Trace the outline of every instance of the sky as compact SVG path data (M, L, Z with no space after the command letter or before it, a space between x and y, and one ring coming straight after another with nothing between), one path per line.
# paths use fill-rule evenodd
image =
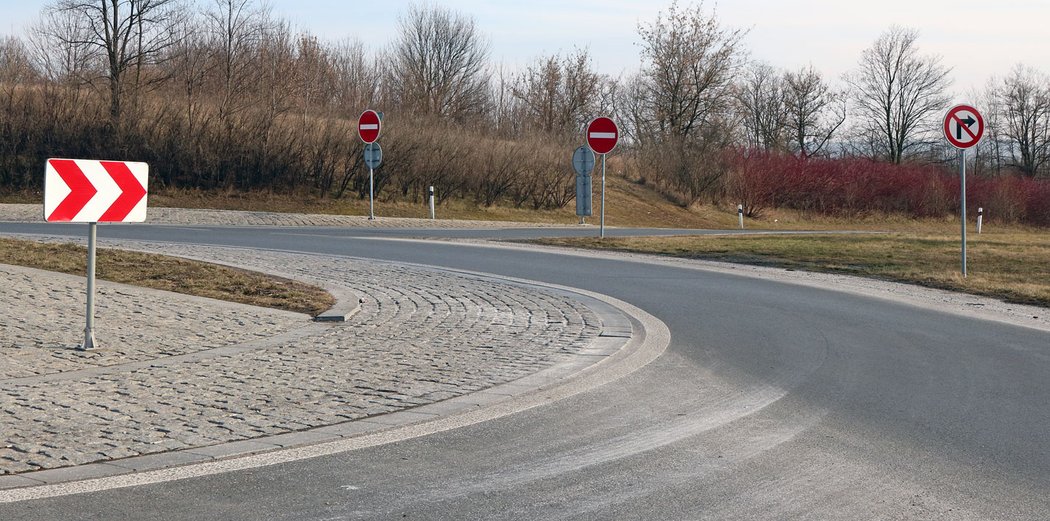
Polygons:
M862 51L893 24L918 30L921 53L940 56L944 65L951 68L957 102L970 99L970 93L984 86L991 77L1005 77L1017 63L1024 63L1050 74L1050 39L1045 30L1050 21L1050 0L882 0L863 2L852 0L724 0L704 3L705 11L714 12L724 27L748 30L743 42L751 59L791 70L812 64L833 84L840 83L842 74L856 67ZM539 57L586 47L598 71L615 76L632 73L640 68L639 23L649 23L670 6L670 0L430 0L430 5L441 5L474 17L482 33L490 39L492 60L512 70L528 64ZM398 16L413 3L408 0L268 0L274 14L324 39L337 40L356 37L375 49L385 48L396 34ZM0 0L0 34L22 34L37 17L47 0ZM680 0L680 6L696 5L686 0Z

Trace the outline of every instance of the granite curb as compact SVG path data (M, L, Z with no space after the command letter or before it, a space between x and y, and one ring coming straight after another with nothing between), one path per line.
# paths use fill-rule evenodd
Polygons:
M254 211L193 209L150 207L144 224L167 226L219 226L252 227L336 227L426 229L474 229L479 228L494 229L517 228L554 228L577 227L571 223L539 223L453 219L433 219L410 217L391 217L377 216L374 221L363 215L307 214ZM43 206L39 204L0 203L0 222L33 223L43 222Z

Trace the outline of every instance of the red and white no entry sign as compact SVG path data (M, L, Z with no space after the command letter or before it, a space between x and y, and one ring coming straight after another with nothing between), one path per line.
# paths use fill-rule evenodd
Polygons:
M587 128L587 141L589 146L595 153L602 154L606 154L613 150L618 142L619 134L616 124L610 118L604 117L599 117L590 122Z
M381 129L381 120L379 114L373 110L366 110L360 115L358 127L360 138L366 143L373 143L378 139Z
M944 135L949 143L956 148L965 149L975 146L982 137L984 129L983 117L974 107L967 105L958 105L948 110L943 123Z

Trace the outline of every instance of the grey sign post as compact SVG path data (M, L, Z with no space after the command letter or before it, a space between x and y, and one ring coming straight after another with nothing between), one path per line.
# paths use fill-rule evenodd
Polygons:
M967 223L966 188L966 150L976 145L982 137L984 128L984 121L982 116L976 108L968 105L958 105L948 110L943 121L943 129L946 140L953 146L959 150L961 230L961 272L963 277L967 277L967 246L966 227Z
M382 162L382 149L378 143L374 142L365 144L364 151L364 160L369 169L370 201L370 207L369 220L375 220L374 209L374 169L379 167Z
M584 218L592 215L592 192L591 173L594 167L595 163L594 153L586 146L580 146L575 151L573 155L573 166L576 172L576 215L580 217L580 224L584 224Z
M96 342L94 332L94 309L96 258L97 226L97 222L90 222L89 227L88 254L87 263L87 282L86 317L85 338L83 344L78 348L81 350L91 350L96 348Z
M599 238L605 238L605 220L606 208L605 191L606 155L614 149L619 139L619 129L612 119L605 117L597 117L588 124L586 132L587 144L592 151L602 155L602 184L600 229Z

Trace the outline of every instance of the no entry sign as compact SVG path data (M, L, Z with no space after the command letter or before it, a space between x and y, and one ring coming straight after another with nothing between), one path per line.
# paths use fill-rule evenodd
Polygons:
M381 129L381 120L378 113L373 110L366 110L360 115L358 127L360 137L364 143L374 143L379 137Z
M957 105L949 110L946 114L943 124L944 135L949 143L956 148L965 149L975 146L983 136L984 124L983 117L974 107L967 105Z
M599 117L590 122L587 129L587 140L588 144L593 151L598 154L606 154L612 151L618 142L619 134L616 124L610 118L604 117Z

